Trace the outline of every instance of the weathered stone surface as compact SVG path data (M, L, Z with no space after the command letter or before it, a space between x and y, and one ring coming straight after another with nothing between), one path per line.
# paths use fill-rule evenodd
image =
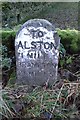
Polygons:
M32 86L33 85L42 85L48 82L52 85L57 78L57 76L58 60L59 50L58 52L60 41L60 39L56 32L54 27L51 23L46 20L42 19L32 19L23 24L23 25L19 31L18 32L16 36L15 42L16 58L17 77L17 83L20 84L27 84Z

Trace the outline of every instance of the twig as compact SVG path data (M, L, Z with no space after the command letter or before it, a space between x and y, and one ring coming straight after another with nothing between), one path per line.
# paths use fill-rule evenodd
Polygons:
M64 85L71 85L71 84L75 85L80 84L80 83L76 83L78 82L74 83L64 83Z

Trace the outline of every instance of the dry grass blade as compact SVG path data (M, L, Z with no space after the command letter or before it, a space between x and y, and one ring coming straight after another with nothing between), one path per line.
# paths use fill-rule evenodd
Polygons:
M0 92L0 113L1 115L7 117L5 118L13 117L15 115L10 109L5 101L4 99L3 101L2 94L2 89ZM6 93L5 92L5 94L6 94ZM8 101L7 100L7 102L8 102Z

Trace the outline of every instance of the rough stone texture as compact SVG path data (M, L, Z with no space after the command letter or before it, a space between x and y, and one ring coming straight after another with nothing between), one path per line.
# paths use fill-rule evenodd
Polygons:
M19 31L18 32L16 36L15 43L16 56L16 60L17 78L17 83L20 84L27 84L32 86L35 85L42 85L48 82L52 85L57 78L58 59L59 52L59 50L58 52L60 41L60 39L56 32L54 27L51 23L46 20L42 19L32 19L23 24L23 25Z

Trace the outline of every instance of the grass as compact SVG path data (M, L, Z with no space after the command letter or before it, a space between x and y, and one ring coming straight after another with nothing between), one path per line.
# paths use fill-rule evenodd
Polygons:
M11 119L14 115L14 114L10 109L10 103L9 105L10 100L7 100L8 96L7 95L7 91L1 90L0 93L0 117L2 114L2 116L7 118L11 117ZM4 100L2 96L5 96L5 98ZM6 96L7 96L7 97L6 98Z
M54 120L62 119L66 119L72 115L77 114L77 108L75 106L75 100L76 96L79 92L80 88L80 84L78 83L66 83L66 80L59 89L59 87L58 86L62 83L60 82L52 87L50 90L50 88L40 87L39 86L35 88L30 92L28 92L28 86L17 86L16 84L14 88L6 87L4 91L3 89L0 93L2 92L2 99L0 96L0 114L1 114L7 118L11 117L28 118L32 118L39 117L43 118L43 117L51 119L54 115ZM72 97L73 95L74 100L73 102ZM3 113L1 110L2 107ZM21 106L23 106L22 108L21 110ZM71 102L70 100L71 98Z

